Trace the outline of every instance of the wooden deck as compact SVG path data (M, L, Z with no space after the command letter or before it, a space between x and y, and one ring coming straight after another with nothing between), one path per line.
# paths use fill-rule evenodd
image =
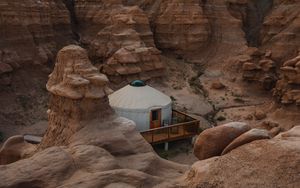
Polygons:
M197 120L181 112L173 110L173 115L174 119L173 120L172 125L167 126L148 130L146 131L141 132L141 134L148 142L152 144L156 144L173 141L192 137L198 134L199 134L199 120Z

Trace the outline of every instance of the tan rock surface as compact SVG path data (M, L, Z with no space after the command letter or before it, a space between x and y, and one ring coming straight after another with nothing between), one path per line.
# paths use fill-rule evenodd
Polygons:
M274 89L273 94L284 104L296 104L298 107L300 104L300 91L299 87L300 83L300 55L298 55L298 56L292 59L285 62L281 68L282 77L277 83L275 88Z
M136 79L148 80L152 78L160 77L164 75L163 71L165 67L160 58L160 51L155 48L153 36L147 14L137 6L124 6L121 1L117 1L111 2L107 1L94 3L94 1L78 1L75 6L75 10L78 14L78 22L90 27L80 27L81 39L82 43L89 47L89 54L96 63L99 63L99 69L108 76L113 83L118 86L126 85L129 82ZM93 13L97 11L97 15Z
M0 165L5 165L19 160L25 157L30 154L30 153L36 149L35 146L34 146L30 144L25 141L23 136L21 135L17 135L19 136L15 136L11 137L8 139L6 141L0 149Z
M298 187L300 180L299 174L300 168L300 149L299 145L300 139L300 127L296 126L291 130L285 133L282 133L275 138L270 140L261 140L252 142L236 149L226 155L220 157L216 157L200 161L194 164L189 172L185 176L184 181L188 187L238 187Z
M271 138L268 131L263 129L252 129L244 133L235 139L223 150L222 155L224 155L238 147L256 140L266 139L270 139Z
M184 1L178 0L169 0L165 1L162 1L161 5L154 22L155 26L155 39L157 43L158 48L166 50L170 50L174 52L187 58L193 57L194 50L204 48L208 44L210 32L209 22L206 16L203 11L202 7L199 5L199 1L191 0Z
M68 43L72 42L72 34L69 17L69 12L61 1L35 1L31 0L21 3L15 0L3 0L0 5L0 14L1 18L0 23L1 33L0 37L1 43L0 55L2 52L2 62L10 64L15 70L19 65L46 64L48 60L53 60L55 54L59 48Z
M288 59L292 57L296 54L300 47L299 42L300 38L298 30L299 30L300 16L299 9L300 5L298 1L293 1L278 0L274 1L274 5L272 10L265 20L263 24L262 35L261 34L262 40L262 44L263 48L268 49L272 51L272 56L271 54L272 59L279 61L283 61Z
M216 156L221 155L222 151L235 139L242 134L246 132L251 129L250 126L245 123L237 122L234 122L222 125L208 129L204 130L198 137L194 145L194 154L199 160L203 160L212 157Z

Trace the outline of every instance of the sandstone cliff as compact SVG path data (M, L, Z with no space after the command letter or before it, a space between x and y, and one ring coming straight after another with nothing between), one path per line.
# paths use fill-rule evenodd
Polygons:
M285 62L281 68L282 77L281 78L277 83L273 93L283 104L296 104L298 107L300 104L300 88L299 90L300 82L300 56L296 56L298 57L292 59Z

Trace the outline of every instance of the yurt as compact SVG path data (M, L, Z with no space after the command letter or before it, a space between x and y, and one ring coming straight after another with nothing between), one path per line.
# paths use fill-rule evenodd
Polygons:
M172 116L172 101L170 97L155 89L147 85L141 80L135 80L128 85L116 91L109 96L109 101L110 105L115 111L119 116L127 118L134 121L138 130L143 131L164 126L170 123Z

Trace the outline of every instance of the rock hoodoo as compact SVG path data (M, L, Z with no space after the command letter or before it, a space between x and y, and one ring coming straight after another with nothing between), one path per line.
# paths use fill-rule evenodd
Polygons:
M30 157L16 156L23 159L7 165L0 165L0 187L80 187L152 187L156 186L165 187L180 187L178 179L187 169L187 166L178 164L162 159L156 155L152 148L136 130L133 122L123 118L116 117L109 105L107 95L111 91L107 87L108 79L91 64L84 49L78 46L71 45L64 48L58 53L56 65L47 84L47 88L50 93L50 98L48 114L49 122L47 131L37 151Z
M99 72L90 62L86 51L79 46L71 45L60 50L57 56L57 61L55 65L54 71L50 74L48 83L47 84L47 88L50 93L50 98L48 114L49 124L48 128L41 145L43 148L56 145L67 145L70 137L80 129L84 127L84 124L91 119L98 119L99 121L111 113L113 111L109 107L107 96L111 91L107 86L108 81L107 77Z
M285 62L281 68L281 71L283 75L282 79L281 79L277 82L276 87L274 90L274 95L278 97L280 101L284 104L295 104L300 107L300 88L299 90L300 82L300 53L297 57L292 59Z

